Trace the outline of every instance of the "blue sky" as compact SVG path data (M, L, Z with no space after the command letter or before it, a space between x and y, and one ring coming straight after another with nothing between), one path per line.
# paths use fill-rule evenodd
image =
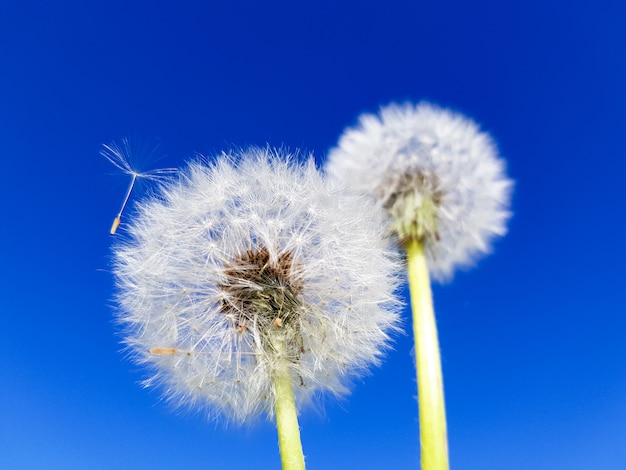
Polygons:
M473 470L626 469L626 303L624 299L624 130L626 126L626 5L621 1L569 2L540 1L514 2L408 1L226 2L38 2L6 0L0 6L0 155L4 177L0 189L2 201L0 327L0 467L10 469L279 468L279 459L274 425L261 421L243 429L208 422L203 416L173 411L156 393L139 387L142 371L123 356L113 320L109 228L129 181L98 154L102 144L127 137L155 151L150 163L178 168L198 152L210 155L235 146L270 145L312 150L320 162L341 133L361 113L391 102L429 100L470 115L495 137L516 183L509 234L495 244L494 253L434 292L442 350L452 468ZM302 439L309 469L417 468L419 447L411 336L400 337L382 367L356 385L350 397L301 414Z

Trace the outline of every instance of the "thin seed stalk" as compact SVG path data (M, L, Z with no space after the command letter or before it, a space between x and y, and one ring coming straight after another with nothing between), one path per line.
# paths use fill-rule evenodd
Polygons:
M276 420L282 466L283 470L305 470L303 452L293 390L292 378L289 372L290 363L285 354L286 350L284 338L276 338L272 343L276 351L276 362L274 379Z
M421 452L421 470L447 470L449 466L446 423L442 373L437 331L434 313L431 289L428 270L422 243L412 238L406 245L408 266L409 286L413 319L413 326L416 356Z

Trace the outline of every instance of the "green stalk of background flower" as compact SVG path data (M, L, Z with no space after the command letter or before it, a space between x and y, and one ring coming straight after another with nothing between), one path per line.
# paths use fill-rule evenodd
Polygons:
M445 470L449 469L445 408L441 364L437 331L434 314L429 274L422 243L414 239L410 239L406 244L410 295L413 318L413 327L415 344L420 430L421 452L421 470Z
M276 351L276 358L274 379L276 420L282 466L283 470L304 470L305 466L293 389L292 379L289 371L290 363L285 356L285 347L284 338L278 338L272 343Z

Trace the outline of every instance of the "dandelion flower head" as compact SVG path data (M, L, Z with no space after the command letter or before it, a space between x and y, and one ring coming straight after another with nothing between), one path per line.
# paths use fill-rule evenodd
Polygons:
M392 104L382 108L378 115L364 114L360 118L357 126L347 129L340 138L338 146L330 151L326 168L331 177L342 180L354 189L375 195L380 204L392 217L392 231L397 234L401 243L413 238L423 243L429 260L429 268L433 277L441 281L450 278L457 267L468 266L480 255L489 252L492 238L504 235L510 214L508 210L512 183L506 176L505 163L498 155L496 145L487 133L481 132L477 124L461 114L426 103L400 105Z
M318 391L339 395L347 391L346 377L362 374L378 362L398 321L394 292L398 282L398 263L384 238L384 213L365 197L345 193L323 179L312 160L301 164L283 151L251 149L236 155L225 155L212 162L193 162L173 182L162 184L161 193L141 203L124 240L114 248L119 310L118 317L124 328L125 341L136 360L151 370L147 385L160 385L175 404L206 409L211 417L219 414L240 423L263 412L272 417L274 400L271 380L276 360L275 338L283 340L298 407L310 400Z

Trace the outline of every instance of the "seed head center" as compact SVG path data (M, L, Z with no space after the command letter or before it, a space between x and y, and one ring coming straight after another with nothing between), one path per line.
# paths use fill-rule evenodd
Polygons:
M392 216L394 220L392 230L398 235L400 242L404 243L412 239L422 242L439 240L438 225L438 212L444 197L438 178L435 174L419 171L415 172L407 172L394 182L392 191L384 191L383 187L389 188L389 183L381 185L381 194L383 194L384 207Z
M294 265L292 252L281 253L273 259L268 249L264 247L254 249L248 250L224 267L224 280L219 286L225 295L221 308L238 332L242 333L257 330L264 343L263 348L271 347L271 336L276 334L278 329L284 332L288 344L301 342L299 335L299 314L303 305L299 297L304 286L297 265ZM290 355L296 354L297 347Z

